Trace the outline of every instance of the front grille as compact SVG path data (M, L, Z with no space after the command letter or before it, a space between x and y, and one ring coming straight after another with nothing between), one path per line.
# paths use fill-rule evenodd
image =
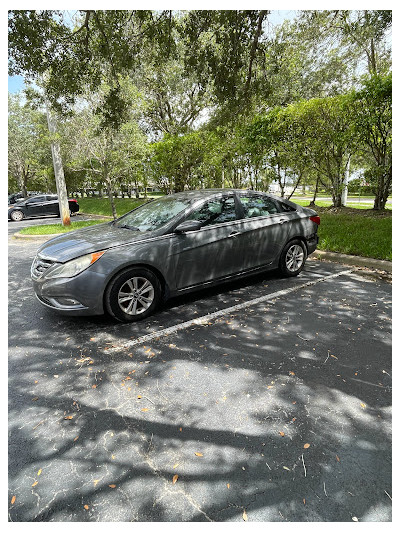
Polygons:
M32 277L37 279L38 278L42 276L45 271L55 263L55 262L51 260L45 259L39 255L37 255L34 260L32 264L31 271Z

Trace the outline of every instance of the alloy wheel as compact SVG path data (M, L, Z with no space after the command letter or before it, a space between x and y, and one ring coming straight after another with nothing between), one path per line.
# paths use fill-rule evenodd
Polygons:
M295 272L300 269L303 263L304 259L304 251L300 245L294 244L287 250L285 261L287 269L291 272Z
M147 278L141 277L132 277L125 282L121 287L118 293L118 305L123 312L129 315L139 315L145 312L150 307L154 300L155 293L153 285Z

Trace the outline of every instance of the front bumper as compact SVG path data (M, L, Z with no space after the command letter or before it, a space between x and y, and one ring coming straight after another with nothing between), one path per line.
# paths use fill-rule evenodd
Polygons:
M38 278L39 279L32 278L33 287L36 295L41 304L62 314L81 316L96 315L104 314L103 297L106 281L106 276L88 269L72 278L58 278L54 279Z

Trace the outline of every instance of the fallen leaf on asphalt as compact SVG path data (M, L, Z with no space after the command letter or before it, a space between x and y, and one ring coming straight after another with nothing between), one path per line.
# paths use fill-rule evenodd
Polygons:
M332 357L336 359L337 361L338 358L332 354L330 354L330 357Z
M100 480L98 479L93 481L95 488L96 486Z
M97 388L97 384L93 384L92 387L92 389L96 389Z
M298 401L293 401L292 403L294 406L297 402Z
M305 505L306 504L306 500L304 498L303 500L303 504Z
M243 519L244 521L248 521L248 517L245 509L243 512Z
M41 475L42 471L42 469L39 469L39 471L37 473L38 476Z
M78 436L74 438L74 442L78 440L79 438L79 436Z
M279 433L281 437L282 435L282 438L285 434L285 433L281 431Z
M182 427L181 428L180 426L179 431L182 432Z
M138 395L137 398L140 399L143 397L140 395Z
M73 419L73 415L68 415L70 416L65 416L64 418L65 420L69 420Z
M304 447L306 449L307 449L311 446L309 445L311 444L308 443L304 444L303 448Z
M177 481L179 476L176 474L175 474L172 479L173 484L175 484Z
M290 375L294 375L296 374L292 371L290 371L289 373Z
M90 338L90 341L95 341L95 338Z
M146 412L149 411L149 408L142 408L141 410L142 412Z
M88 505L84 505L84 509L87 510L89 509L89 506Z
M35 481L32 485L32 487L36 486L38 483L38 481Z
M115 484L110 484L109 487L113 489L117 487L116 486Z
M227 488L229 489L230 488L230 484L228 482L227 484Z
M336 455L336 459L339 463L340 462L340 458Z
M290 471L290 468L289 468L285 466L283 466L283 469Z
M11 500L11 503L13 506L16 500L16 496L14 495Z
M195 455L199 457L203 457L203 454L199 452L195 452Z
M179 465L179 463L176 463L173 467L173 469L177 468Z
M31 399L33 400L31 401L36 401L40 398L37 397L35 397Z
M366 404L362 403L360 403L360 404L363 410L364 409L366 408Z

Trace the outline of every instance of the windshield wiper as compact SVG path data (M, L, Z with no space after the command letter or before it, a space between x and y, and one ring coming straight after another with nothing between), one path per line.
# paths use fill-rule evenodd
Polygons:
M129 229L135 231L140 231L140 229L138 227L132 226L125 224L122 225L116 226L120 228Z

